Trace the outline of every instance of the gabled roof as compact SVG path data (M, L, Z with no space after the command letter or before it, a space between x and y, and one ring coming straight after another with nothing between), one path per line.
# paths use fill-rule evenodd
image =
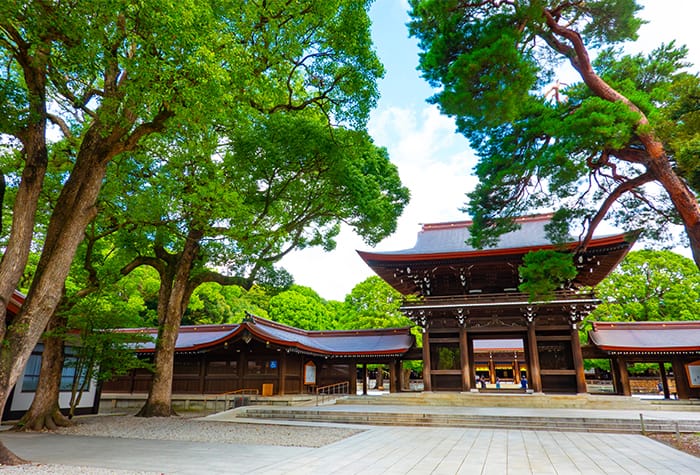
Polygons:
M590 342L607 353L700 353L700 321L668 321L666 322L593 322L593 328L589 333Z
M475 249L469 245L471 221L444 223L424 224L414 247L398 251L378 252L357 251L359 255L373 271L403 295L415 294L427 297L465 295L475 292L496 293L513 290L519 286L518 268L527 252L541 250L575 250L580 243L574 239L563 246L553 244L547 237L545 228L552 218L551 213L517 218L520 228L502 235L495 246L482 249ZM572 283L573 287L594 286L607 275L624 257L640 233L633 232L594 237L589 243L586 250L577 256L578 275Z
M229 341L240 339L247 334L260 341L284 347L292 351L328 356L379 356L402 355L414 345L414 339L409 328L396 328L365 330L307 331L251 315L239 324L181 326L176 343L175 352L185 352L198 351L224 344ZM142 328L140 329L121 329L120 332L139 333L157 337L157 328ZM138 343L136 349L140 352L155 352L155 342Z
M471 221L466 221L424 224L418 234L416 243L413 248L395 251L377 252L356 251L365 261L374 260L401 261L414 260L433 260L437 258L480 257L488 256L524 254L532 250L554 249L555 245L547 238L545 227L551 220L553 214L543 214L514 219L520 228L500 236L496 245L479 249L474 248L469 244ZM629 241L629 233L616 234L596 237L591 242L590 247L610 245ZM573 240L564 247L572 248L579 244Z

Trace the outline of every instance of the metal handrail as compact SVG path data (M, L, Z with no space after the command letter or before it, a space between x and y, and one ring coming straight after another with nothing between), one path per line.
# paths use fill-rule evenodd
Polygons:
M316 405L318 406L320 402L324 402L326 396L333 395L345 395L349 394L349 389L350 385L349 381L345 381L319 387L316 388Z

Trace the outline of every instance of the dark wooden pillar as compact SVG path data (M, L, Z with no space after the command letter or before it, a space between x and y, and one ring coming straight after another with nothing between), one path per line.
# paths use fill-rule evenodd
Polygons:
M664 398L666 399L670 399L670 391L666 372L664 362L660 362L659 364L659 368L662 385Z
M279 351L279 365L278 369L279 373L278 394L281 395L285 395L286 389L286 382L287 364L286 351Z
M363 395L367 395L368 393L368 384L369 380L368 375L367 364L363 362Z
M618 394L626 396L631 396L631 388L629 378L629 374L627 368L626 361L618 357L614 357L611 361L611 366L615 375L617 375L616 388Z
M519 363L517 356L517 352L514 356L513 365L513 372L514 384L520 384L520 361Z
M472 389L476 389L476 373L475 371L476 363L474 355L473 341L471 338L467 338L467 347L468 357L471 364L468 377L469 377L469 386L470 390Z
M207 362L207 358L202 358L199 362L199 393L204 395L205 391L205 382Z
M584 367L578 329L576 325L573 325L571 332L571 345L573 356L574 368L576 372L576 391L580 394L587 393L587 387L585 379Z
M423 379L424 391L428 392L432 391L431 376L431 365L430 350L429 333L426 329L423 335Z
M676 392L678 399L686 400L690 398L690 387L687 375L683 361L676 359L672 360L672 368L674 373L676 385Z
M462 387L463 392L471 390L470 377L471 370L470 361L471 360L467 341L467 329L461 326L459 334L460 360L461 365Z
M493 354L489 352L489 379L491 384L495 384L496 380L495 367L495 363L493 359Z
M392 360L389 364L389 392L392 393L396 392L397 380L396 361Z
M352 369L350 372L349 379L350 383L349 392L352 396L357 394L357 361L353 359L352 364Z
M542 387L537 340L534 321L529 323L528 328L528 348L529 352L528 365L528 375L529 386L536 392L542 392Z

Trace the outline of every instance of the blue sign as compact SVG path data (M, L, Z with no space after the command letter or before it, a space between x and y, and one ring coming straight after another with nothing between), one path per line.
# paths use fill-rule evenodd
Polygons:
M269 367L272 369L276 369L277 367L277 360L271 360L270 363Z

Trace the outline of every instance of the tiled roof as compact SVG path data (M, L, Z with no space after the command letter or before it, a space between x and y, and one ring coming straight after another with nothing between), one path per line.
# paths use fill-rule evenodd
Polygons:
M196 351L218 345L241 337L245 331L258 340L289 348L290 349L307 353L332 356L371 356L403 354L412 347L414 340L409 328L397 328L366 330L320 331L309 331L296 328L258 317L252 316L240 324L181 326L176 343L176 352ZM121 329L120 332L139 333L156 338L157 328L143 328L141 329ZM154 352L155 342L139 343L136 348L142 352Z
M617 353L652 353L656 352L675 353L700 352L700 321L669 321L665 322L593 322L593 329L589 333L590 342L603 351Z
M416 244L412 248L395 251L372 252L358 251L361 257L366 261L385 258L389 260L399 259L403 256L431 258L432 256L447 257L451 255L461 256L476 255L508 254L512 252L527 252L528 250L552 248L554 244L547 238L545 227L551 220L552 214L543 214L518 218L514 221L520 225L520 228L500 236L496 245L479 249L473 248L469 243L471 221L466 221L424 224L418 234ZM593 239L591 245L624 240L628 234L613 234L615 235L598 236ZM571 238L571 243L576 244L575 238Z

